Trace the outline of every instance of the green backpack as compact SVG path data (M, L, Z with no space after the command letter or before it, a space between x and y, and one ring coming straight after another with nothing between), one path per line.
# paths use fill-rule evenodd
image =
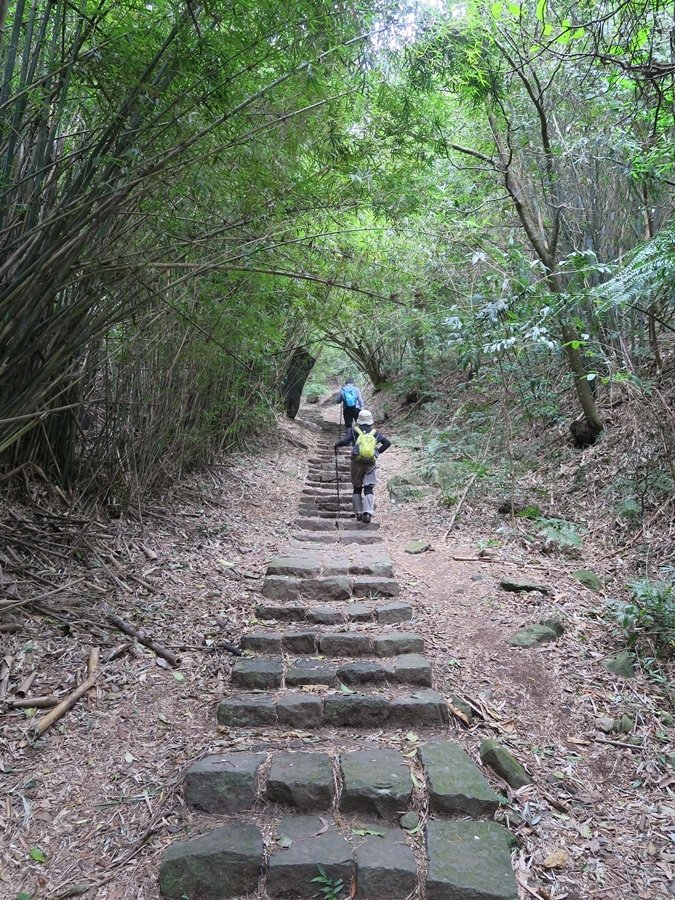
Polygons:
M358 436L356 442L354 460L361 462L374 462L376 458L377 442L376 431L364 432L355 425L354 430Z

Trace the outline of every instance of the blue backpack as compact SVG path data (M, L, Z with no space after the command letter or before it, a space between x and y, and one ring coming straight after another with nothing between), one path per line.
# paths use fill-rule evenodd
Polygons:
M343 402L347 407L353 408L357 406L358 398L357 389L353 385L349 385L342 388L341 391Z

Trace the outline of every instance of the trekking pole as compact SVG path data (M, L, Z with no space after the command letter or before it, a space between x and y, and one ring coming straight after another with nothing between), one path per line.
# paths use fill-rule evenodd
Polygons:
M335 524L336 530L339 530L340 499L339 478L338 451L335 447L335 462L336 480L337 502L337 508ZM341 436L342 420L342 407L340 404L338 440Z

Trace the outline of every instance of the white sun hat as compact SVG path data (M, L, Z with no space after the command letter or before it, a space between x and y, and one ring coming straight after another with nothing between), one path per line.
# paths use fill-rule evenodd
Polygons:
M363 409L359 412L357 420L359 424L368 425L373 425L373 421L374 422L372 413L367 410Z

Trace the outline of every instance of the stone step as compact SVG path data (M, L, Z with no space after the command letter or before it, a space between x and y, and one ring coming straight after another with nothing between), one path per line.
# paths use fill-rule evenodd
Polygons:
M349 892L359 900L404 900L418 889L418 871L409 836L401 829L361 818L341 829L332 817L289 812L270 828L268 857L264 852L262 832L256 824L239 818L198 837L175 842L164 851L159 873L160 895L167 900L196 900L264 895L276 900L306 900L318 896L316 878L321 874L344 887L337 894L343 898ZM426 829L426 852L427 856L426 897L430 900L517 900L518 890L511 866L508 833L494 822L448 821L430 820Z
M278 688L283 685L289 689L310 685L323 685L335 688L342 684L350 686L372 684L395 686L399 684L432 687L431 664L419 653L395 655L386 661L362 659L339 662L310 658L291 659L285 665L279 656L265 656L236 659L231 670L231 683L237 687L255 690L264 690Z
M327 520L335 520L336 518L341 522L355 521L355 515L351 509L351 506L340 511L334 511L322 510L316 506L311 506L301 505L298 509L299 515L303 517L317 518Z
M326 752L277 750L255 752L235 751L205 757L192 764L186 773L184 790L187 807L213 814L234 814L260 806L266 802L284 805L305 812L335 807L344 813L357 812L381 818L397 818L409 808L412 794L411 765L415 762L397 750L375 746L365 750L349 750L333 756ZM435 814L492 819L500 802L478 767L458 744L440 739L433 739L419 747L418 756L424 763L425 782L416 777L422 795L421 804Z
M289 575L267 575L264 580L261 592L265 598L277 601L297 601L303 599L313 600L317 602L331 602L345 600L351 597L370 598L381 596L396 596L400 591L400 585L392 578L347 573L346 575L309 578L294 577Z
M334 519L323 518L319 517L309 518L298 518L294 524L295 527L303 530L318 531L329 531L336 528L336 523ZM380 529L380 524L375 522L367 523L359 522L354 518L350 518L345 522L339 521L337 530L344 531L349 531L353 530L362 531L374 531Z
M306 621L313 624L326 625L342 624L350 621L354 622L377 621L381 624L392 624L410 621L412 617L412 607L409 603L395 602L375 606L359 603L346 602L340 605L330 606L326 605L307 607L300 603L292 603L281 605L266 603L259 604L256 608L256 617L262 621L299 622Z
M404 654L419 654L424 652L424 641L416 632L394 630L374 633L367 631L337 631L325 633L315 629L297 629L282 631L263 629L243 635L240 642L242 649L270 655L278 655L282 653L302 655L315 655L320 652L323 656L338 657L353 657L374 656L379 658L396 656ZM245 661L242 657L236 661L234 666Z
M379 535L365 531L334 529L332 531L320 532L295 532L290 535L293 539L302 543L317 544L350 543L363 545L380 543L384 540Z
M340 576L348 574L355 575L372 576L391 579L393 575L393 562L382 550L370 550L360 549L349 553L337 551L326 552L317 548L314 550L306 551L274 557L269 563L266 572L267 576L295 576L303 578L314 578L318 576Z
M438 728L448 724L448 707L442 695L430 689L421 689L411 693L339 693L317 696L306 692L246 693L232 694L220 702L218 709L218 724L228 727L250 727L273 726L306 730L324 727L331 728L380 728L386 725L395 728L428 726Z

